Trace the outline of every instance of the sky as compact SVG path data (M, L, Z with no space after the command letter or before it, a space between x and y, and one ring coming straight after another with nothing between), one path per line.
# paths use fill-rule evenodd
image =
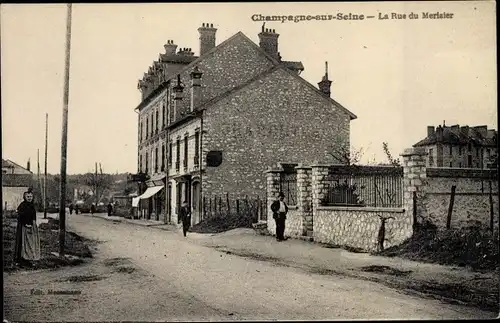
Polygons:
M487 1L440 2L294 3L251 3L73 4L69 94L67 174L92 172L95 162L101 163L104 173L137 172L137 115L134 109L141 101L137 81L164 50L163 46L170 38L180 47L187 47L199 54L199 35L197 29L203 23L213 23L217 30L216 45L240 31L257 43L262 21L251 20L252 14L273 15L315 15L360 14L376 16L372 19L286 22L267 22L265 26L279 33L279 50L284 60L301 61L305 67L302 77L316 86L323 74L328 60L332 97L359 117L351 122L351 145L354 150L363 149L363 162L386 161L381 142L388 142L392 155L396 156L426 136L427 126L441 124L484 125L497 130L496 31L495 3ZM66 19L66 6L62 4L1 4L1 83L2 157L26 166L28 158L35 172L38 149L43 172L45 136L45 114L49 114L48 173L60 173ZM422 12L441 12L454 13L452 19L422 19ZM387 13L407 14L406 19L377 19ZM419 14L419 19L408 19L411 12Z

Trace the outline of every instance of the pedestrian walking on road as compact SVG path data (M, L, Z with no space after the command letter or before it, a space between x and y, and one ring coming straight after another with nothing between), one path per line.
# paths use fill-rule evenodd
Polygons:
M79 214L79 204L76 204L75 207L75 213L78 214Z
M276 227L276 240L281 241L288 240L284 236L286 216L288 209L286 202L284 202L284 192L279 192L278 199L273 202L271 206L271 210L273 213L273 219L275 219Z
M182 222L183 230L183 234L186 238L186 234L190 227L191 223L191 212L188 203L185 201L184 201L181 207L180 212L180 219Z
M73 207L74 209L73 204L74 203L70 203L69 206L69 211L71 215L73 212Z
M113 215L112 214L113 206L111 202L109 202L107 206L108 217L109 216Z
M18 215L18 220L16 233L15 254L15 259L17 263L25 264L32 262L31 264L34 265L34 261L40 260L40 241L36 219L36 212L33 193L31 189L30 189L23 194L23 200L18 207L17 211Z
M93 215L96 211L96 207L92 202L90 209L91 215Z

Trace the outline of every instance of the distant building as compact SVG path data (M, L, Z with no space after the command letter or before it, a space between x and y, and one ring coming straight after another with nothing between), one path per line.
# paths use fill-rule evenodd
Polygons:
M488 129L486 125L472 127L455 125L450 126L442 125L436 127L432 126L427 126L427 137L414 145L414 147L425 147L428 153L427 160L427 167L444 167L467 168L489 168L496 167L497 149L497 131L493 129Z
M165 51L139 82L138 86L142 94L142 102L137 106L138 118L138 173L149 176L139 198L134 200L145 217L165 218L165 222L176 222L181 203L186 200L192 209L193 225L201 219L203 198L228 193L239 198L247 196L265 198L266 190L265 170L281 161L291 164L334 161L328 150L333 146L349 147L350 123L356 116L331 98L328 69L316 87L298 75L305 69L301 62L283 61L278 49L278 34L273 30L261 28L258 46L240 31L216 46L216 28L211 24L204 24L198 29L200 36L200 56L195 56L189 47L180 49L170 40L164 45Z
M18 205L23 201L23 194L27 189L33 185L33 174L30 170L30 165L29 160L26 168L10 160L6 160L2 159L2 200L4 204L3 207L4 211L16 210Z

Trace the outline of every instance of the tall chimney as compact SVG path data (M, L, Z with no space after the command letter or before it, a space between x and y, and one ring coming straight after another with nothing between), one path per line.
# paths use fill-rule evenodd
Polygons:
M27 164L27 170L30 171L30 159L28 159Z
M435 130L434 126L428 126L427 129L427 137L431 137L435 132Z
M276 33L274 29L270 29L264 28L265 24L265 22L262 27L261 33L258 34L259 38L259 46L267 53L271 56L278 60L282 60L279 52L278 51L278 40L279 34Z
M213 27L213 24L204 23L203 22L202 27L198 28L198 29L200 36L199 38L200 42L200 56L201 56L208 52L215 47L216 39L215 35L217 30L217 29Z
M201 78L203 73L199 70L197 66L196 66L190 74L191 78L191 93L190 110L191 112L195 111L198 107L201 100Z
M175 55L176 53L177 45L173 43L175 42L173 40L169 40L168 39L167 44L164 45L165 50L165 54L169 56L171 55Z
M331 86L332 80L331 82L328 78L328 62L325 62L325 74L322 79L318 84L318 86L321 92L323 92L324 95L330 97L331 93Z

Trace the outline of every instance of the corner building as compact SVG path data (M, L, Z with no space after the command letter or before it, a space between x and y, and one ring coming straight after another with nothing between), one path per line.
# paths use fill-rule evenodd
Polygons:
M282 162L291 164L334 161L329 152L332 146L349 147L350 122L357 117L331 98L328 70L316 88L298 75L305 69L301 62L283 61L278 50L278 34L273 30L261 28L258 46L240 31L216 46L216 30L212 24L204 24L198 29L200 36L200 56L195 56L189 47L178 50L173 41L167 41L164 52L139 82L138 87L142 94L142 102L137 106L138 118L138 173L147 174L146 189L140 197L140 213L147 217L161 219L168 223L176 223L180 205L185 200L191 206L193 225L202 219L202 198L229 193L233 197L264 197L266 193L265 170Z

